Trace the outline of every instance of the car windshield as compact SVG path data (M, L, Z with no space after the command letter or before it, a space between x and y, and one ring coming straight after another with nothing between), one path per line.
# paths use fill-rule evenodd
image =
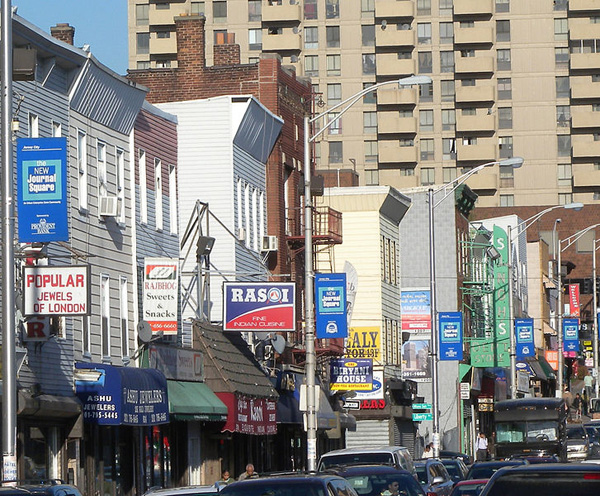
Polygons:
M220 495L241 496L326 496L324 488L321 484L312 482L305 480L286 480L270 481L265 479L258 483L243 483L227 486L221 491Z
M586 437L586 433L583 427L575 427L567 429L567 438L570 439L583 439Z
M323 470L334 466L360 464L380 464L393 465L393 461L392 454L388 453L358 453L354 454L343 454L326 456L321 459L321 464L319 470Z
M443 463L451 477L462 477L462 473L459 471L458 464L454 462L448 461L443 461Z
M471 467L468 474L468 479L488 479L498 470L504 466L515 465L508 463L506 465L496 464L492 465L474 466Z
M557 421L548 420L546 421L540 421L500 422L496 423L496 439L498 443L515 443L545 441L557 441Z
M513 475L499 478L492 484L486 496L526 495L531 496L596 496L598 493L598 471L591 474L585 474L574 472L566 472L561 474L543 473L545 474L524 473L517 476Z
M423 465L419 466L416 466L416 474L418 479L421 484L426 484L428 483L428 479L426 467Z
M485 486L485 483L481 483L477 484L473 484L458 486L455 487L452 493L452 496L478 496L479 494Z
M344 477L356 491L359 496L390 496L398 494L400 496L423 496L423 492L420 486L412 476L407 475L399 476L395 474L371 474L369 475L344 475Z

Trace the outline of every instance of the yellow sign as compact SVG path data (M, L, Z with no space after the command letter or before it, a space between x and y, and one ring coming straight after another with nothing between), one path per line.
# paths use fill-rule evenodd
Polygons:
M350 358L368 358L372 359L376 362L380 361L381 353L381 331L380 327L371 326L369 327L353 327L349 329L346 347L345 357Z

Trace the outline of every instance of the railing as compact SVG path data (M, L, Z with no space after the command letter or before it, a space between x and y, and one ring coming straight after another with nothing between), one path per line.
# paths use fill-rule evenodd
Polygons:
M316 244L338 244L342 242L342 213L326 206L313 208L312 223L312 230L313 242ZM305 235L304 228L305 220L303 207L302 208L288 209L286 219L286 233L289 239L303 240Z

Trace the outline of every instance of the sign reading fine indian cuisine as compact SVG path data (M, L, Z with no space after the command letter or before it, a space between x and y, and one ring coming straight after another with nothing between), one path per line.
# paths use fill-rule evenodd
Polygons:
M149 322L153 334L161 331L166 335L177 335L178 294L178 261L166 258L145 258L145 264L143 294L143 319Z
M223 287L224 296L223 301L223 331L296 331L295 312L295 283L278 283L272 282L260 283L224 282Z
M356 390L371 391L373 386L373 361L370 359L332 359L330 362L330 390Z
M39 242L68 241L68 234L66 152L66 138L22 138L17 140L17 194L18 216L18 233L19 241L24 243Z

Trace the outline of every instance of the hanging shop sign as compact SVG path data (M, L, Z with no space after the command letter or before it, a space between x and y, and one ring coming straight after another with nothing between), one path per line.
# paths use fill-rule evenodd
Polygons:
M23 243L65 241L69 240L68 225L67 198L67 169L66 138L21 138L17 140L17 187L18 233L19 241Z
M148 349L149 368L161 370L167 379L186 381L204 381L204 362L203 353L199 351L168 346L151 345Z
M562 328L563 336L563 351L568 352L575 352L579 351L579 319L563 319L563 330Z
M373 370L372 386L370 390L364 390L356 391L355 394L354 399L358 400L363 401L363 400L384 399L384 374L383 370Z
M143 319L149 323L153 333L163 332L164 335L177 335L177 327L179 278L178 261L173 259L165 258L145 258L145 263L143 293Z
M88 265L68 265L66 266L24 266L22 274L24 301L22 313L26 316L77 315L90 315L90 269Z
M579 284L568 284L569 294L569 305L570 309L569 313L571 317L580 317L580 288Z
M254 398L238 393L224 393L216 392L216 396L227 406L228 414L226 422L221 432L228 431L251 435L269 435L277 433L277 426L276 422L277 412L277 401L266 398Z
M517 358L535 356L534 335L534 320L530 318L525 319L515 319L514 328L515 326L516 346L516 354Z
M455 360L459 361L463 359L463 331L462 312L447 312L439 314L439 341L440 345L439 356L439 360Z
M372 326L366 327L351 327L348 332L348 337L346 341L345 357L354 359L361 358L371 358L375 363L380 362L381 338L381 331L380 327Z
M372 390L373 374L373 361L369 359L350 359L343 358L339 359L332 359L330 362L330 390L362 390L367 391Z
M315 280L316 338L342 338L347 337L348 333L347 319L346 312L347 308L346 295L346 273L315 274Z
M296 331L295 306L295 283L257 283L225 282L223 286L223 331Z
M402 331L408 331L418 333L431 333L431 319L430 296L430 290L426 289L415 289L413 290L405 290L401 292L401 313Z

